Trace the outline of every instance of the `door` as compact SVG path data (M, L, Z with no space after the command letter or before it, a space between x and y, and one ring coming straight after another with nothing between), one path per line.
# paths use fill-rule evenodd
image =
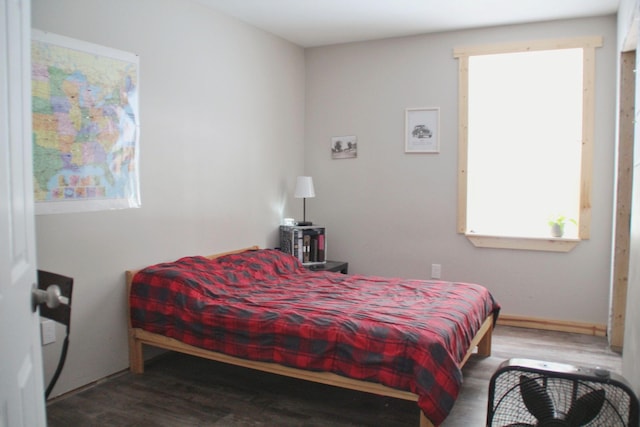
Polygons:
M31 309L31 290L36 278L35 242L31 152L30 49L30 0L0 0L0 114L0 329L0 426L17 427L46 426L41 346L39 339L39 316Z

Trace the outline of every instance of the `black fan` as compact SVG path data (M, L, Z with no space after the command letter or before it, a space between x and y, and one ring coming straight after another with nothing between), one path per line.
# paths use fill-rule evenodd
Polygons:
M502 363L490 380L487 422L487 426L506 427L575 427L583 426L638 427L639 419L639 401L624 379L618 375L603 369L593 369L568 365L524 359L511 359Z

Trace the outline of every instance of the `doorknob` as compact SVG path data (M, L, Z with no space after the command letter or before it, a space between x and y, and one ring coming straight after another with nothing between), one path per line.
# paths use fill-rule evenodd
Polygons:
M55 284L49 285L46 290L38 289L34 283L34 287L32 290L32 309L35 313L38 305L46 303L47 307L52 308L58 307L61 303L61 290L59 286Z

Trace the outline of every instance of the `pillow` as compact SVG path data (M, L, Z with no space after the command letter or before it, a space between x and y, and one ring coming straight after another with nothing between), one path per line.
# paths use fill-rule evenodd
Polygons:
M306 271L298 259L291 255L274 249L261 249L246 251L240 253L227 255L212 260L212 262L221 268L234 270L237 273L245 272L251 274L254 278L259 279L264 277L269 278L275 278L275 276L299 273Z

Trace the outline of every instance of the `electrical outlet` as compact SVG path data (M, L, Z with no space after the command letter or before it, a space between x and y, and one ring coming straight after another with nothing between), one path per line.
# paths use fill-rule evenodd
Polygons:
M441 264L432 264L431 269L431 278L434 279L440 279L441 277Z
M48 319L46 320L41 320L41 335L42 345L46 345L52 343L56 341L56 326L54 321Z

